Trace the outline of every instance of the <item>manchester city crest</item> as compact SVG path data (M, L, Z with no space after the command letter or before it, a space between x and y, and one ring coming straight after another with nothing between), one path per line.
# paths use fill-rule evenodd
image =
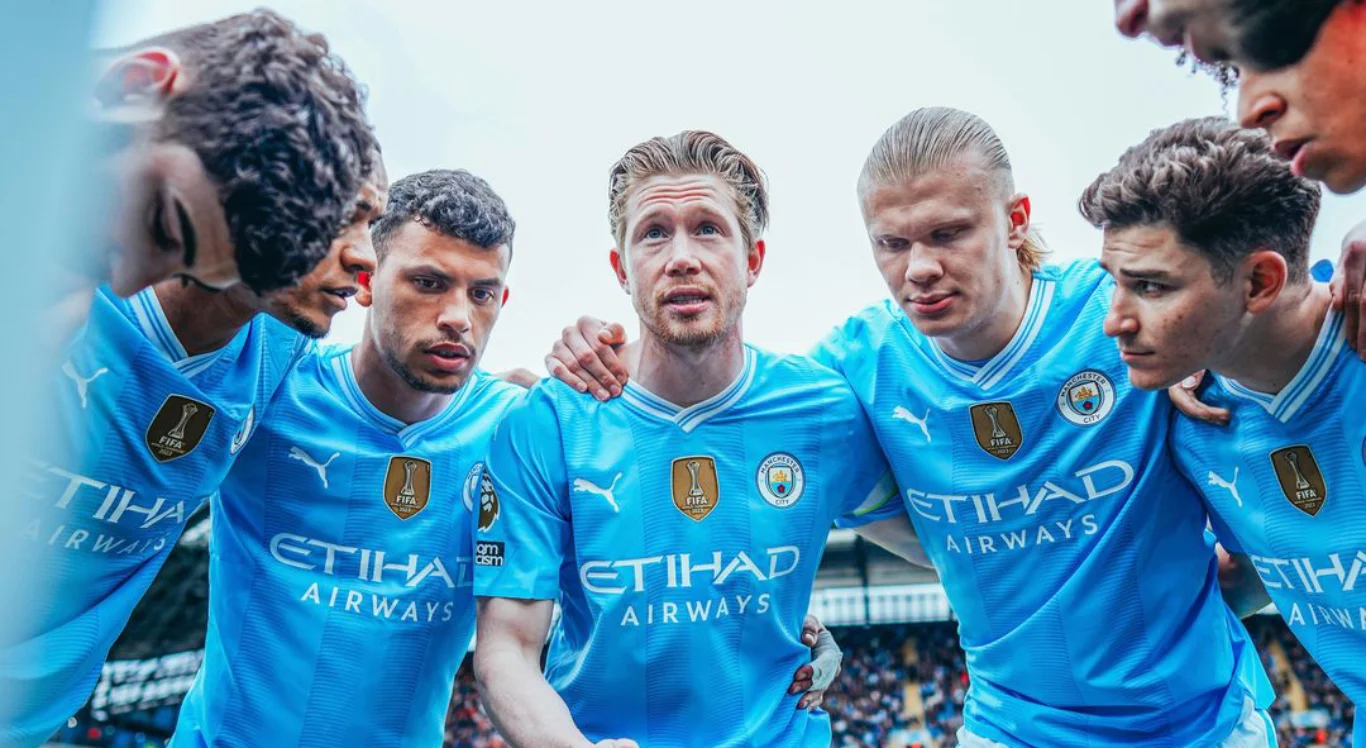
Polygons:
M1087 370L1072 376L1062 387L1057 398L1057 408L1066 420L1076 425L1087 426L1092 425L1103 419L1112 411L1115 401L1115 394L1113 385L1107 376L1099 371Z
M756 481L759 492L766 502L780 509L790 507L799 500L804 490L804 473L801 463L793 456L784 452L776 452L768 456L761 462L756 475Z

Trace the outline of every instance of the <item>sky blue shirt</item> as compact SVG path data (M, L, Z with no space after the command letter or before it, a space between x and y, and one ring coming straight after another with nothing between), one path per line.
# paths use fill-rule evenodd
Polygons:
M901 512L884 458L852 391L837 374L803 357L780 356L747 347L743 371L731 386L704 402L682 409L630 382L621 397L603 404L556 381L543 382L501 423L491 446L475 543L475 590L479 596L558 600L564 612L552 630L545 677L564 699L578 727L592 740L627 736L647 748L687 746L828 746L832 737L828 715L795 709L798 696L786 694L793 672L810 658L800 636L815 575L832 523L859 525Z
M366 399L355 380L350 348L331 348L306 357L285 384L212 505L209 624L203 665L181 710L173 745L440 746L454 676L474 634L472 524L483 460L496 423L527 391L483 373L475 373L438 415L409 426L381 412Z
M844 373L868 413L926 551L938 569L959 624L971 682L964 710L965 725L975 734L1014 746L1185 746L1218 744L1237 724L1246 692L1267 705L1270 689L1247 633L1221 599L1212 549L1205 536L1206 515L1197 492L1179 475L1165 446L1171 406L1165 394L1132 389L1115 345L1101 332L1112 283L1094 261L1036 270L1025 315L1009 345L985 363L974 365L950 359L888 300L848 320L819 346L816 357Z

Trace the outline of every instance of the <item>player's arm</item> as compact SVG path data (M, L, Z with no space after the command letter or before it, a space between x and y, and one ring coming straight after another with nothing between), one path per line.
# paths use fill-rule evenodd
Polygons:
M1246 554L1229 551L1221 545L1215 545L1218 556L1218 577L1222 595L1226 603L1240 619L1253 615L1271 603L1270 598L1250 559Z
M934 568L920 541L909 516L903 511L895 516L875 521L862 526L853 528L856 534L913 564L929 568Z
M479 598L477 604L477 644L474 656L474 671L483 705L501 736L515 747L580 748L599 746L634 748L635 742L627 740L605 740L594 744L578 730L563 700L545 679L540 667L540 654L548 633L553 613L553 601L500 598Z

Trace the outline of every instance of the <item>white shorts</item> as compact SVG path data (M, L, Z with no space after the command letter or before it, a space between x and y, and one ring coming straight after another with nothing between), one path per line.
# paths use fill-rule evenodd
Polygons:
M1240 720L1232 732L1217 748L1277 748L1276 732L1272 721L1266 712L1257 709L1251 697L1245 696ZM1009 748L1011 747L977 735L963 726L957 731L957 738L960 748Z

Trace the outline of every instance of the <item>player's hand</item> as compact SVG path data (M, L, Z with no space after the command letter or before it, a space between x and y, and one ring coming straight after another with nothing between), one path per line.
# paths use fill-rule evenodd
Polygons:
M1344 313L1344 329L1347 342L1366 361L1366 308L1363 304L1363 296L1366 292L1366 222L1362 222L1352 229L1344 239L1342 253L1331 282L1333 308Z
M1208 423L1223 426L1229 424L1230 414L1227 409L1214 407L1206 404L1199 400L1196 392L1204 378L1206 372L1202 370L1188 377L1184 380L1168 389L1169 396L1176 408L1182 413L1188 417Z
M619 324L584 316L573 326L564 328L561 340L555 343L545 361L549 374L573 387L580 393L591 392L600 402L619 396L629 377L627 370L616 349L626 343L625 329Z
M499 373L495 375L498 379L527 388L534 386L541 379L535 373L527 369L519 367Z
M605 739L594 744L594 748L639 748L638 743L629 739Z
M788 694L806 692L797 705L798 709L815 709L822 705L825 693L841 671L842 653L830 632L813 616L808 613L803 624L802 642L812 649L812 662L799 668L794 675Z

